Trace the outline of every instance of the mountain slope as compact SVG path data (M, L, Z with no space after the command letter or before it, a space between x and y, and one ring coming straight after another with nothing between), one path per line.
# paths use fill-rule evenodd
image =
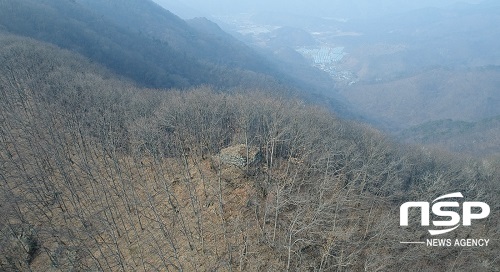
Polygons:
M105 16L92 6L93 1L88 1L88 7L81 1L45 0L41 1L27 0L9 0L0 2L0 24L4 30L16 34L30 37L55 44L59 46L79 53L111 69L117 73L131 78L142 85L161 88L176 87L186 87L204 84L209 84L222 87L228 87L246 84L251 81L260 82L271 85L277 85L269 76L259 75L259 71L249 71L240 66L228 67L223 63L228 61L221 61L221 63L210 63L205 59L200 59L190 52L203 50L194 46L189 50L184 51L179 50L192 40L196 40L201 35L180 19L148 1L128 2L119 11L126 7L128 11L133 11L135 7L148 7L143 11L157 16L152 19L154 23L140 25L153 26L154 30L146 29L142 33L125 25L118 25L124 21L119 21L109 13ZM154 39L146 32L152 32L161 27L163 23L168 24L162 29L168 29L162 33L173 38L167 42L158 38ZM217 47L218 45L205 41L208 47ZM129 20L134 17L133 13L123 17ZM102 1L103 5L113 3ZM159 22L155 21L157 17L161 18ZM201 38L200 43L205 43ZM174 43L179 40L179 44Z
M500 84L500 69L496 67L485 67L483 68L473 68L465 70L437 68L413 75L394 80L366 84L358 83L342 91L347 100L361 112L376 119L385 121L390 126L397 128L406 128L430 121L445 119L450 119L466 121L475 121L500 115L500 93L497 88Z
M347 37L344 42L350 44L346 50L350 52L341 68L355 73L355 84L343 87L341 92L352 105L365 114L386 122L391 128L400 129L436 120L449 119L473 122L500 115L499 76L500 55L497 49L500 45L498 37L500 33L500 5L491 1L482 1L478 5L463 4L442 8L427 8L384 17L377 20L371 19L348 22L343 26L364 35L350 41Z
M224 32L216 25L205 19L198 18L186 22L150 1L127 1L122 5L120 1L108 0L104 1L82 0L75 1L53 0L5 0L0 3L0 28L7 32L51 43L78 53L112 70L117 74L130 78L142 86L157 88L188 88L194 86L209 85L218 89L229 90L238 87L249 89L257 88L266 91L300 96L309 101L319 102L344 116L360 118L349 110L345 103L326 93L323 87L319 88L308 79L298 76L285 64L269 60Z
M340 101L333 91L332 82L329 78L303 67L299 64L288 62L286 58L281 58L253 49L222 30L218 25L205 18L195 18L184 21L151 1L133 0L124 5L113 0L77 0L81 4L102 16L109 17L112 22L122 27L146 34L147 36L167 43L175 49L180 51L184 54L213 65L227 67L229 74L225 79L233 77L240 78L246 78L248 88L255 88L254 84L259 83L261 88L270 82L262 82L262 78L248 78L248 75L232 75L233 69L249 71L270 76L288 89L298 89L296 93L305 99L314 103L321 103L328 106L340 115L351 118L362 118L357 114L353 113L346 104L346 100ZM272 91L277 87L275 82L271 82L274 86L266 88Z
M500 170L496 161L466 161L397 146L375 130L340 120L324 109L304 105L301 101L284 99L261 92L218 93L204 87L187 92L150 90L136 87L75 53L33 40L10 35L0 35L0 183L0 270L5 271L232 271L240 270L251 271L355 271L440 271L453 269L467 271L495 271L498 265L500 210L498 203ZM473 226L457 228L448 238L491 238L489 247L475 248L464 255L462 248L403 245L398 242L429 237L426 229L416 224L403 229L399 225L398 206L407 201L432 199L444 193L461 191L468 199L487 202L492 210L488 219L474 221ZM240 163L236 165L223 158L226 150L240 150L232 155ZM259 150L252 163L247 165L249 150Z
M455 121L449 119L445 120L439 120L425 123L405 130L399 133L398 136L401 140L407 143L426 145L431 147L444 149L461 154L466 154L478 156L487 156L500 154L500 117L495 117L475 122Z
M221 64L239 68L248 69L259 72L270 72L269 63L255 52L251 49L231 36L226 34L213 23L207 20L203 21L195 20L196 24L187 22L183 20L151 1L137 0L132 0L124 2L118 2L115 0L78 0L77 2L101 16L105 17L115 24L124 28L143 33L148 36L162 41L167 43L176 50L184 53L197 59L202 59L217 64ZM207 28L216 29L216 31L205 31ZM201 25L202 29L195 27Z

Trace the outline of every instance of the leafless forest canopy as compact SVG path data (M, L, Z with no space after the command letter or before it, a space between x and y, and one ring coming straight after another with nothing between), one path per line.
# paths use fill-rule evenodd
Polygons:
M498 271L499 267L500 161L493 159L476 160L394 143L380 132L365 125L340 119L327 110L294 99L255 90L233 88L230 93L199 86L186 91L146 89L124 79L76 54L30 39L1 34L0 42L0 219L0 270L9 271L341 271ZM462 191L467 199L487 202L491 208L491 215L472 227L460 227L446 238L478 237L491 239L490 246L483 248L437 248L399 244L398 242L427 236L426 229L414 225L404 229L399 226L399 206L406 201L430 200L446 192ZM260 152L253 162L235 166L221 161L220 150L238 145ZM418 221L416 212L411 219Z

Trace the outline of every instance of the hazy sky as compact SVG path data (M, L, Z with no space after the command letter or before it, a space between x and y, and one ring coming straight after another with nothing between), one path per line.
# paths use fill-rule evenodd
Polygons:
M192 8L191 12L198 11L197 16L226 15L233 13L250 12L280 12L289 14L304 15L314 15L323 17L327 16L345 18L352 18L375 17L382 16L386 14L394 13L427 7L442 7L460 3L478 3L482 0L418 0L414 1L402 0L382 0L378 1L370 0L317 0L313 1L307 0L252 0L245 1L223 0L153 0L166 6L172 6L172 11L174 12L183 6L183 8Z

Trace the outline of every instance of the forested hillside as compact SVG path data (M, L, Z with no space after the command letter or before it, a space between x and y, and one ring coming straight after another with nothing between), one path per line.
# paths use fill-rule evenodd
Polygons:
M451 119L430 122L404 130L397 137L408 143L415 143L441 149L448 150L457 154L463 154L486 157L491 156L498 156L500 153L500 115L499 117L486 119L476 122L470 122L450 120Z
M340 120L327 110L277 95L240 88L231 92L214 91L209 87L197 87L188 91L147 89L122 78L82 56L35 40L2 34L0 38L0 197L0 270L11 271L348 271L499 271L500 210L499 195L500 162L467 160L397 145L379 132L364 125ZM491 239L489 246L478 248L444 247L438 248L398 243L410 239L425 239L428 235L425 228L399 226L399 206L406 201L431 200L444 193L462 191L468 199L487 202L492 210L489 217L470 227L461 226L444 238L482 237ZM228 151L240 149L240 153L231 155L242 159L237 166L224 159Z
M474 68L465 70L453 69L433 68L411 76L389 81L376 82L354 86L344 92L348 100L363 113L398 129L407 128L428 122L448 119L452 119L471 122L475 122L500 115L500 93L497 88L500 84L500 69L494 66L490 67ZM401 61L401 63L408 63L411 61ZM380 69L385 72L389 69Z
M97 1L83 0L75 1L53 0L6 0L0 2L0 28L11 33L51 43L63 48L79 53L96 62L102 64L116 73L132 79L143 86L158 88L168 88L173 87L184 88L205 84L227 88L240 86L283 89L282 84L270 73L270 69L259 55L230 37L222 39L198 31L179 18L149 1L123 1L118 5L112 1Z
M202 18L185 21L151 1L137 0L131 0L123 2L118 2L114 0L79 0L75 1L98 15L108 19L118 26L143 34L148 38L152 38L166 43L179 52L218 65L223 65L235 68L240 68L265 73L270 73L274 72L269 61L265 59L243 43L223 31L214 23Z

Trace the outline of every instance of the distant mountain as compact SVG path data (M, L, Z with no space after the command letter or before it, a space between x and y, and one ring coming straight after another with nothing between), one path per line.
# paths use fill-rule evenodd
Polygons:
M374 19L358 20L349 22L345 25L364 34L360 39L360 43L387 42L407 43L409 54L400 56L406 61L417 62L419 67L439 64L443 66L478 66L490 64L500 64L500 54L495 50L500 44L497 38L500 34L500 5L486 2L480 4L470 5L456 5L445 8L428 8L415 10Z
M269 75L271 70L264 60L250 49L229 36L214 37L200 32L181 19L150 1L103 1L81 0L70 1L56 0L8 0L0 2L0 28L11 33L29 37L54 44L81 54L109 68L118 74L128 77L145 86L158 88L185 87L207 84L224 88L259 82L261 86L275 86L280 85Z
M345 104L328 93L332 86L327 83L318 83L307 75L297 74L289 65L253 49L226 33L216 24L204 18L195 18L185 21L150 0L132 0L128 1L106 0L76 0L72 1L56 0L8 0L0 2L0 30L54 44L62 48L76 52L108 68L114 72L133 80L142 86L156 88L188 88L201 85L209 85L219 89L230 90L237 87L249 89L258 89L290 95L298 95L307 100L317 102L327 106L343 116L355 116Z
M197 17L202 17L207 16L207 14L203 12L198 10L194 7L189 5L186 5L185 0L152 0L156 3L157 3L166 9L185 19L191 19Z
M216 64L227 65L231 67L247 69L258 72L271 73L272 69L267 61L246 45L225 33L215 24L208 20L195 20L191 23L185 21L151 1L137 0L122 1L110 0L76 0L83 6L103 17L107 18L114 24L137 33L141 33L151 38L165 42L174 49L194 58Z
M475 122L456 121L449 119L433 121L422 124L402 131L398 136L403 142L414 144L418 144L446 150L453 152L478 156L483 156L496 155L500 154L500 116L495 117Z
M346 51L350 53L339 66L339 70L353 72L353 84L341 86L341 94L358 110L364 114L382 122L392 129L407 128L432 121L447 119L475 122L500 115L500 93L497 88L500 84L500 54L498 50L500 44L500 3L490 1L477 4L459 4L443 8L426 8L388 16L378 19L354 20L345 23L344 28L361 33L359 37L338 37L337 42L346 45Z
M438 68L398 79L368 83L357 83L350 87L345 89L342 93L358 110L377 119L382 120L396 128L406 128L430 121L445 119L450 119L466 121L476 121L500 115L500 93L497 88L500 84L500 69L496 66L463 70L457 70Z
M438 1L432 0L411 1L403 2L399 0L379 0L381 1L365 0L348 1L340 0L318 0L313 2L307 1L298 1L280 0L266 1L262 0L246 1L216 0L211 1L197 0L182 0L184 6L196 7L204 11L209 14L220 15L248 12L253 12L260 13L268 11L277 11L292 15L323 16L346 18L376 18L415 9L423 6L442 7L454 4L460 0L443 0ZM179 1L171 0L155 0L156 2L174 5ZM474 3L482 0L461 0L466 3Z

